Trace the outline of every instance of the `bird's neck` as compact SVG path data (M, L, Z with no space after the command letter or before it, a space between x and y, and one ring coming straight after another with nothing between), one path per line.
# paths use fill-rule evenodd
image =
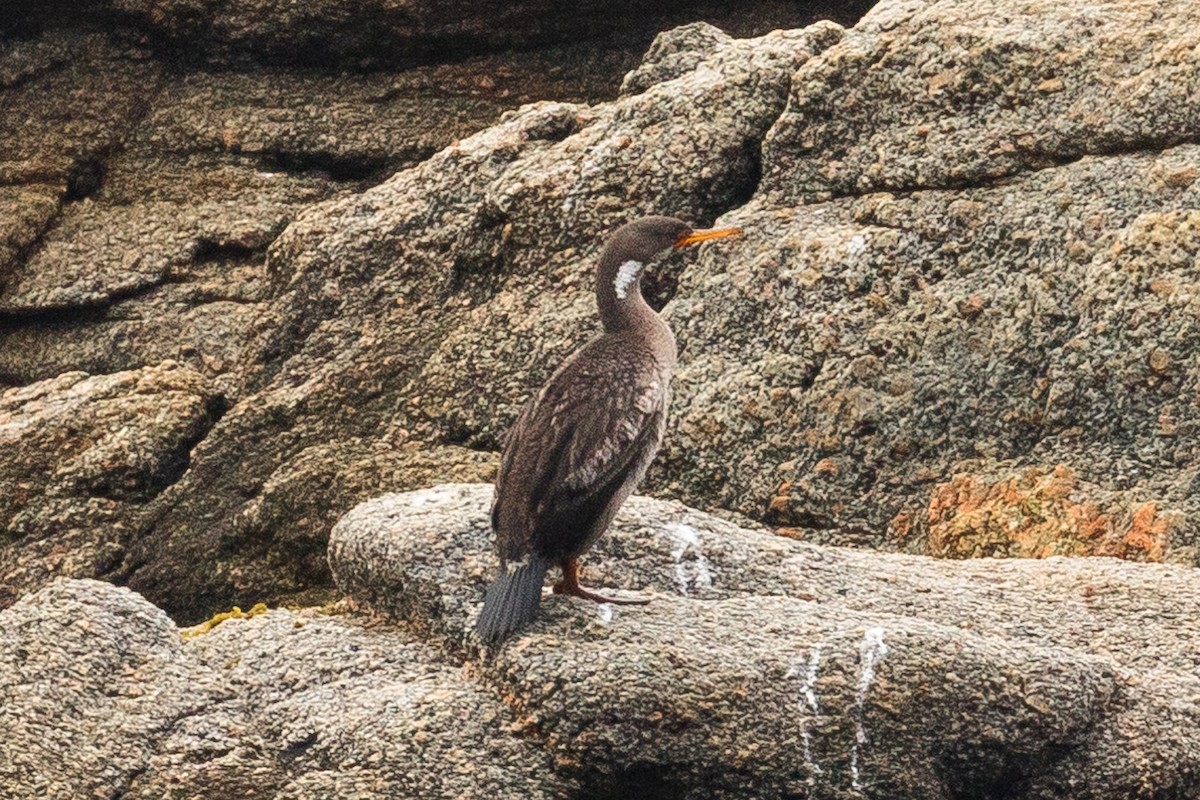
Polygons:
M641 292L641 274L644 268L635 262L612 257L607 252L598 266L596 276L596 297L600 318L605 331L611 333L661 324L658 315L646 302Z

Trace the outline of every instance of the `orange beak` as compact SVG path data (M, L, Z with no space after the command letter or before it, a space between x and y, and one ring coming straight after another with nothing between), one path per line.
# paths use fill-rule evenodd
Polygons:
M694 230L689 233L682 236L675 242L674 247L679 248L699 243L708 240L740 235L743 233L743 229L739 227L729 227L731 228L709 229Z

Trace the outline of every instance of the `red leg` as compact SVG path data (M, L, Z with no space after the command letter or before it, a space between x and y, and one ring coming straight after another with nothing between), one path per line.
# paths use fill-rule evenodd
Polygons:
M574 596L591 600L597 603L608 603L622 605L644 605L651 601L647 598L615 598L602 595L582 587L579 582L579 562L577 558L571 558L561 561L563 578L553 586L553 593Z

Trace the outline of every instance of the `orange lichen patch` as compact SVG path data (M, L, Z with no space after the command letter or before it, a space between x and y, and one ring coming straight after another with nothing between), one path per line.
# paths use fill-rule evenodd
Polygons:
M1175 288L1173 281L1165 278L1157 278L1150 281L1149 286L1150 290L1161 298L1169 297L1173 293Z
M777 515L785 513L790 505L790 497L786 495L777 495L772 497L768 504L768 512Z
M1105 555L1138 560L1161 561L1168 547L1174 516L1160 514L1156 503L1144 503L1133 512L1119 497L1082 485L1070 469L1060 464L1048 472L1034 467L1009 478L991 479L975 475L961 475L934 488L924 521L927 530L926 553L937 557L960 558L988 556L1038 558L1054 555ZM892 521L892 534L900 542L910 533L911 521L901 515Z
M1178 430L1178 424L1170 410L1165 409L1160 412L1158 418L1159 432L1165 436L1172 436L1176 434Z
M1170 371L1171 361L1170 355L1166 350L1156 347L1150 353L1148 359L1150 368L1157 374L1165 374Z
M1123 538L1123 543L1128 551L1143 552L1145 561L1162 561L1169 541L1169 536L1172 525L1172 518L1159 515L1156 502L1147 502L1138 508L1133 514L1130 527Z
M895 516L889 523L889 538L894 541L902 543L908 541L913 528L913 518L912 514L906 511L902 511Z
M1168 174L1163 178L1163 182L1167 185L1173 188L1185 188L1191 185L1195 180L1197 176L1197 169L1194 167L1186 167L1186 168L1174 171Z
M788 480L783 482L777 489L775 494L768 503L768 513L776 516L784 514L787 511L791 501L790 495L790 491L793 485L792 481Z
M1063 90L1064 86L1064 83L1061 79L1055 78L1043 80L1036 88L1038 92L1045 93L1055 93Z
M816 463L813 468L813 472L817 474L824 475L836 476L840 473L840 469L836 461L831 458L823 458Z

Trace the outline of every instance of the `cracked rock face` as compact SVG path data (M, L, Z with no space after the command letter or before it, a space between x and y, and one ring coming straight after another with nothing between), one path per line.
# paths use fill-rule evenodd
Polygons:
M0 393L0 605L6 605L21 593L36 589L57 575L91 577L109 572L122 561L126 541L149 502L186 470L191 447L207 433L220 414L221 401L204 378L190 369L167 361L156 367L101 376L74 373Z
M0 65L10 76L0 89L12 106L31 110L20 125L13 114L0 125L7 161L0 161L0 177L16 185L0 191L0 206L10 211L0 228L0 378L12 384L46 378L72 369L106 373L176 358L219 380L231 396L239 388L241 371L261 332L263 304L269 297L264 265L268 246L305 206L362 188L496 118L504 105L452 89L455 78L431 68L398 75L328 76L259 70L231 73L196 71L169 78L172 69L114 35L49 32L0 54ZM450 86L442 98L426 99L429 84L440 80ZM76 97L95 98L84 108Z

